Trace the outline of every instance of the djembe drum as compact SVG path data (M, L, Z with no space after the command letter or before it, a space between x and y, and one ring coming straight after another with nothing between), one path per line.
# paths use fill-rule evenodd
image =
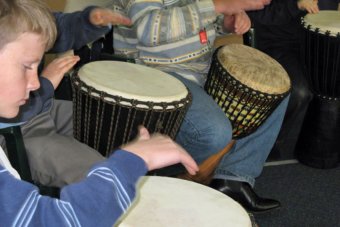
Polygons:
M174 139L191 101L191 95L183 84L175 78L158 70L144 66L130 63L110 61L99 61L86 64L72 74L74 129L74 137L80 141L99 151L102 155L107 156L116 148L132 140L137 135L138 125L143 125L148 129L150 133L157 132L167 135Z
M340 97L340 63L340 11L321 11L317 14L307 14L302 20L304 36L304 42L305 44L303 50L304 62L306 66L306 74L311 86L311 88L315 94L322 96L335 97Z
M308 108L297 145L297 156L299 161L310 166L320 168L331 168L336 166L340 160L340 98L340 11L321 11L317 14L308 14L302 20L304 46L302 45L303 58L306 69L306 76L314 95L314 97Z
M205 90L213 98L226 114L231 122L233 129L233 138L237 139L248 135L253 132L265 121L284 98L289 94L290 88L290 80L288 75L281 65L269 56L253 48L239 44L231 44L219 48L215 51L210 69L205 86Z
M142 178L138 185L137 195L133 205L130 208L117 222L114 226L123 227L187 227L191 226L200 227L251 227L252 223L250 218L246 211L236 202L222 193L208 187L189 181L166 177L149 176Z

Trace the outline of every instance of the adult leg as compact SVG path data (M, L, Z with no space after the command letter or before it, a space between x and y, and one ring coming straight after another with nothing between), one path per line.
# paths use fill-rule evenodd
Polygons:
M54 104L51 110L51 116L54 121L56 132L62 135L69 136L73 137L73 105L72 101L60 100L54 100Z
M281 204L275 200L259 198L253 190L250 185L253 184L254 179L262 170L263 164L271 149L274 143L281 125L284 113L288 102L288 97L279 106L261 128L250 136L237 143L231 154L225 156L218 168L219 175L213 177L224 176L220 179L214 179L210 186L222 192L240 202L243 206L251 211L266 211L277 207ZM193 157L196 161L201 162L224 147L231 140L231 126L224 113L214 100L205 93L201 87L185 79L179 78L189 89L192 93L193 97L193 102L184 120L184 122L177 137L177 142L183 146ZM235 186L234 182L236 182L236 187L230 187L226 190L226 179L233 179L229 182ZM227 168L223 165L227 162ZM261 139L257 143L256 139ZM269 128L269 132L265 131ZM256 167L252 167L255 163Z
M92 166L96 163L105 159L98 152L84 144L80 143L72 137L59 134L50 110L37 116L25 124L21 127L33 179L44 185L60 187L81 180Z
M275 110L261 126L253 133L241 139L237 140L232 150L223 157L215 172L214 178L247 182L252 186L254 186L255 178L259 176L262 171L265 162L274 144L279 132L288 103L289 97L286 97L278 106Z
M295 55L291 54L283 54L277 59L286 70L291 79L292 87L290 98L287 109L281 129L279 135L275 144L272 151L279 155L281 159L289 159L294 158L294 152L298 138L299 137L303 121L310 102L312 99L313 95L308 86L308 84L303 71L302 65Z
M288 103L288 96L281 103L269 117L262 126L261 126L252 134L244 138L238 140L231 151L225 155L215 171L215 174L210 186L233 198L246 208L249 212L263 212L280 207L280 202L272 199L262 198L257 195L253 189L255 179L262 172L263 166L269 154L276 139L282 123L284 114Z
M232 133L231 125L225 114L210 96L196 83L175 75L180 80L185 84L192 94L192 103L187 112L176 138L176 141L188 151L192 155L196 162L200 163L209 157L222 149L231 141Z

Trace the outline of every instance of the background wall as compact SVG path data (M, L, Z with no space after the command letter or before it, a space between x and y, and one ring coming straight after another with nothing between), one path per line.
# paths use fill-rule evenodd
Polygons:
M44 1L48 3L47 4L51 7L52 10L59 11L63 11L66 3L66 0L46 0Z

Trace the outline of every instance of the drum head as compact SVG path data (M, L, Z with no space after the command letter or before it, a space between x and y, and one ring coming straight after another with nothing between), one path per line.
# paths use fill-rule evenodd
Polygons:
M231 44L223 47L218 51L217 56L218 60L224 68L231 76L244 85L254 90L269 94L282 94L288 92L291 86L288 74L280 64L269 56L253 48L239 44Z
M122 227L187 227L191 226L208 227L222 226L225 227L251 227L251 221L248 214L240 205L230 198L223 194L206 186L189 181L166 177L160 177L152 176L150 177L143 177L139 183L139 191L133 206L129 210L126 214L122 216L115 226Z
M340 33L340 11L335 11L325 10L315 14L308 14L303 18L304 26L310 30L320 29L318 31L318 32L324 34L328 32L330 32L330 36L335 36Z
M151 102L171 102L180 100L186 97L188 94L186 87L176 78L161 71L145 66L130 63L115 61L96 61L84 65L78 72L79 79L87 85L92 87L100 91L103 91L111 95L123 97L127 99Z

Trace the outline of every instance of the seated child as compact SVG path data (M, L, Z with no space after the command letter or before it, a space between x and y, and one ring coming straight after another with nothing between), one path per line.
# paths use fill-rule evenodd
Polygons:
M112 226L120 215L130 206L135 194L135 186L137 179L148 171L177 163L182 163L190 173L194 174L198 169L197 165L189 155L178 145L166 136L158 135L150 136L145 128L140 128L140 133L137 139L118 150L109 158L96 164L82 181L65 187L61 190L60 200L39 195L38 188L29 183L18 180L6 169L0 164L0 182L1 186L0 193L0 218L2 226ZM30 101L29 94L40 87L37 72L38 65L45 51L51 47L55 39L56 31L53 17L44 4L38 0L0 0L0 61L2 65L0 72L1 81L0 86L0 117L11 119L17 115L21 106Z

